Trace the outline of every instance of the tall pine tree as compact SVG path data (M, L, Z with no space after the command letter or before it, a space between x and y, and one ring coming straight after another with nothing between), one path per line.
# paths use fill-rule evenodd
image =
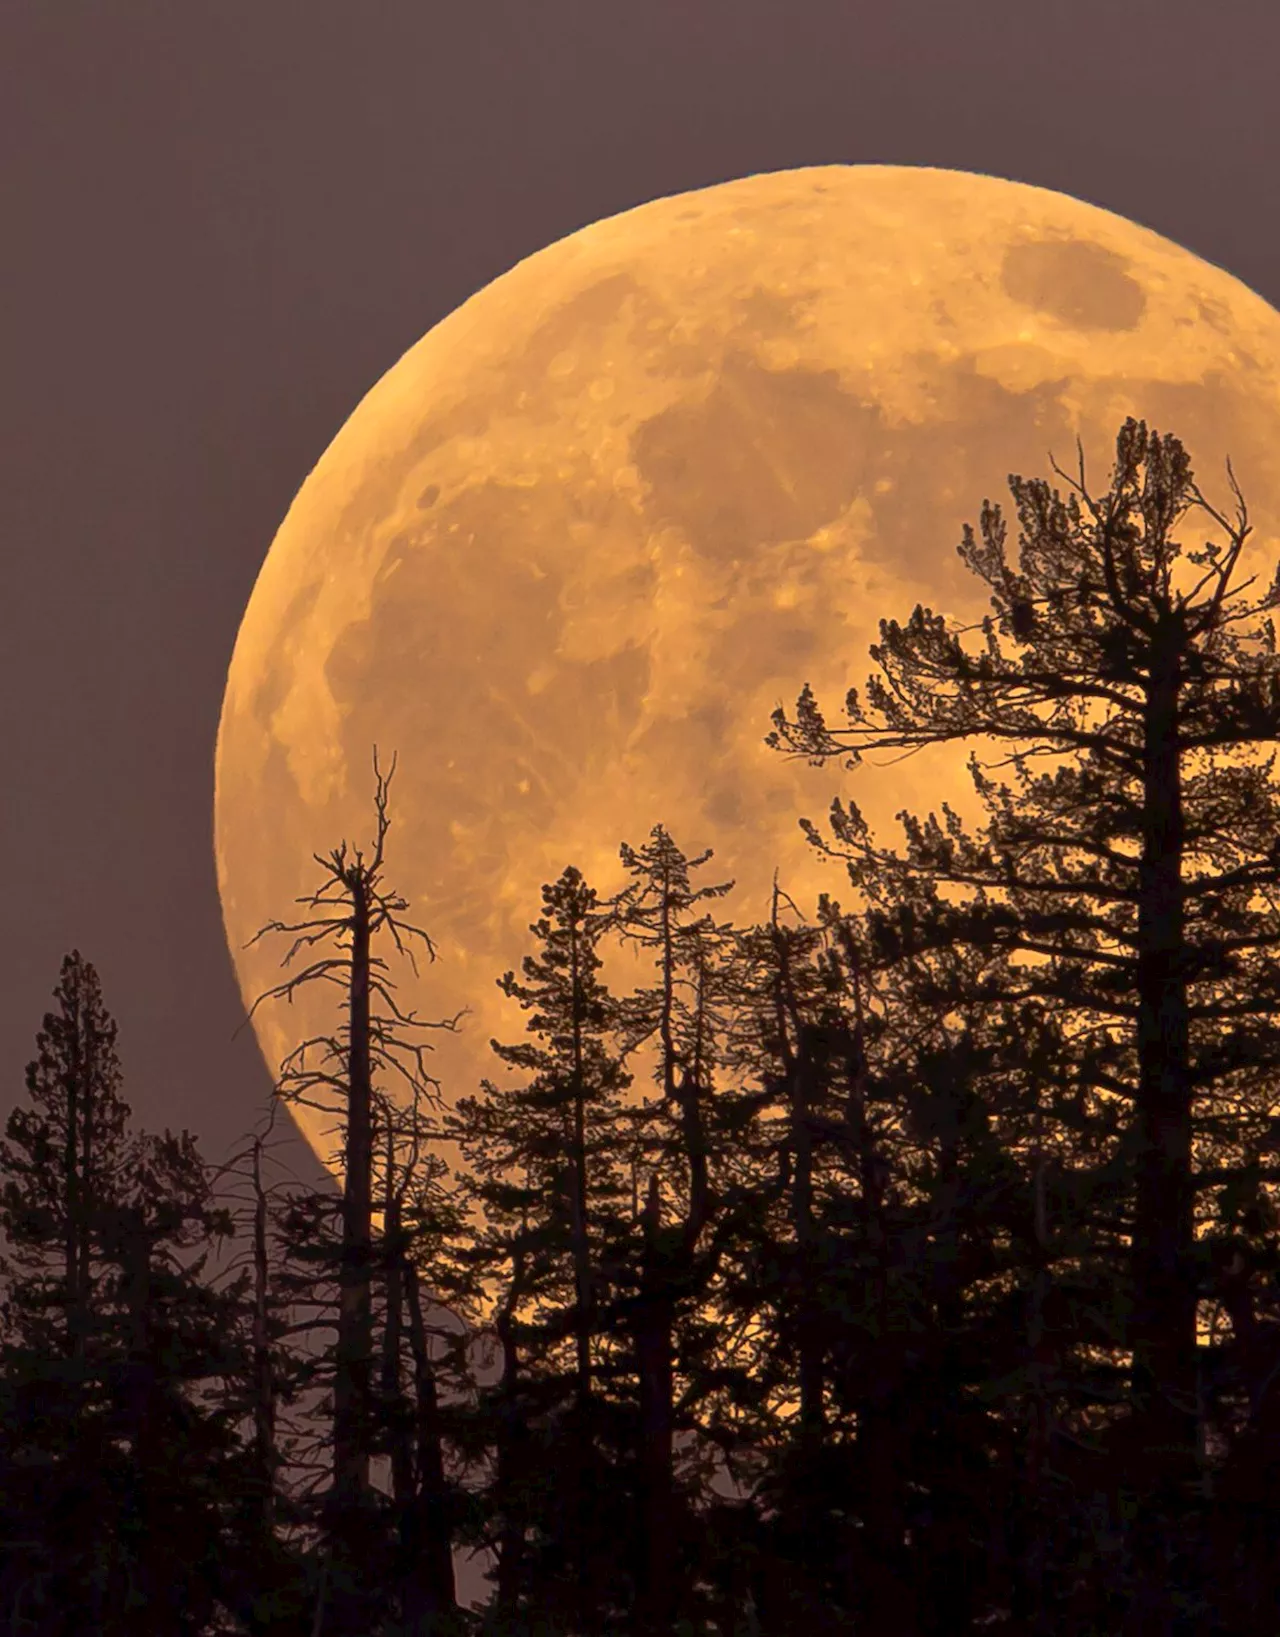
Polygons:
M1227 1107L1265 1102L1262 1085L1280 1057L1274 950L1280 926L1267 894L1280 880L1277 795L1263 746L1280 738L1280 664L1270 612L1280 601L1280 581L1252 599L1238 569L1249 527L1242 499L1230 518L1205 500L1181 443L1131 420L1120 430L1109 490L1098 498L1062 471L1066 496L1042 480L1010 479L1021 530L1017 567L1010 563L1001 509L984 504L978 534L968 529L959 553L992 594L977 653L943 617L918 607L906 625L883 621L866 705L850 690L847 728L831 729L807 688L793 720L777 714L773 744L819 758L972 739L1000 746L1017 786L997 782L973 755L970 767L990 818L976 837L946 808L946 823L909 819L903 857L875 845L855 805L835 803L831 825L857 879L866 870L917 870L958 891L945 936L1003 946L1020 957L1022 989L1057 1009L1079 1050L1077 1071L1088 1093L1120 1099L1130 1110L1131 1185L1126 1205L1131 1250L1125 1344L1132 1354L1130 1483L1141 1504L1132 1536L1134 1581L1126 1630L1170 1633L1183 1603L1200 1607L1190 1520L1201 1486L1198 1434L1197 1302L1206 1285L1195 1227L1208 1206L1201 1169ZM1199 515L1215 537L1193 548L1179 538Z
M499 986L528 1016L528 1040L492 1046L502 1062L526 1077L508 1090L486 1081L479 1097L461 1099L450 1127L470 1165L484 1220L477 1264L492 1278L501 1269L507 1288L496 1291L497 1317L508 1347L503 1384L490 1400L498 1415L495 1505L504 1621L539 1612L555 1629L586 1633L602 1631L610 1611L626 1604L612 1567L619 1535L618 1482L607 1425L609 1394L600 1386L602 1313L607 1293L607 1249L626 1236L628 1188L619 1107L628 1079L612 1043L619 1009L600 976L599 944L608 927L608 916L576 867L543 888L543 913L531 928L538 946L522 963L522 978L506 973ZM516 1424L521 1417L540 1446L537 1469Z
M6 1520L3 1580L10 1618L40 1631L93 1630L114 1634L136 1629L141 1613L158 1637L199 1637L219 1608L234 1601L225 1566L239 1552L238 1527L221 1502L239 1481L244 1452L233 1421L219 1414L218 1399L233 1362L226 1348L230 1304L203 1278L206 1257L230 1225L211 1197L208 1174L191 1137L131 1132L115 1047L116 1032L92 965L75 952L68 956L27 1077L30 1105L13 1110L0 1151L0 1219L6 1239L4 1329L0 1359L9 1414L0 1440Z

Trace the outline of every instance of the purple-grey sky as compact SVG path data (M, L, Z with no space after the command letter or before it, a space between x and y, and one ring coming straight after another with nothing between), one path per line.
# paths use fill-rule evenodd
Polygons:
M0 841L6 864L0 973L0 1116L15 1102L63 953L76 945L97 965L120 1028L128 1096L144 1123L191 1127L212 1159L257 1117L269 1084L250 1031L232 1041L241 1013L218 906L211 849L212 756L227 663L257 571L298 485L365 391L431 324L525 255L589 222L653 198L758 171L837 161L925 164L981 171L1057 189L1133 218L1221 265L1279 306L1280 10L1272 0L965 0L460 0L345 0L111 0L111 4L0 0Z

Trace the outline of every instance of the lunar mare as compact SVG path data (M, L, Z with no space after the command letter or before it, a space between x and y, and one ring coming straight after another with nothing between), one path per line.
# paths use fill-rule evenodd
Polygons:
M278 979L283 944L244 944L317 883L313 852L371 835L372 745L398 753L386 874L439 945L439 961L401 991L428 1018L472 1009L457 1038L436 1037L436 1066L451 1097L496 1069L487 1043L524 1027L493 981L525 953L542 883L573 861L604 892L620 883L617 848L662 821L689 851L714 846L716 878L737 878L736 916L762 916L774 870L803 905L843 882L803 841L798 816L820 817L841 786L887 834L897 809L968 800L963 750L843 774L787 760L763 748L771 711L808 681L834 714L850 683L863 684L880 617L904 617L917 600L967 620L986 608L954 548L984 498L1007 499L1007 474L1047 475L1049 452L1070 467L1079 435L1096 487L1105 485L1118 425L1130 413L1183 438L1209 495L1223 497L1229 454L1254 516L1253 563L1275 563L1280 494L1280 314L1228 274L1133 222L1058 193L988 177L916 167L833 166L761 175L654 202L582 229L519 263L436 325L368 393L308 476L270 548L243 619L229 673L216 751L215 846L226 929L246 1004ZM259 1009L254 1022L268 1064L337 1018L327 991ZM322 1117L299 1110L299 1124L323 1158Z

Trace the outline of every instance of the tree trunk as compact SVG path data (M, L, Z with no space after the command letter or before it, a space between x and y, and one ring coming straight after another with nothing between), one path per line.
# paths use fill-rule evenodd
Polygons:
M350 883L352 899L352 940L349 997L349 1040L342 1249L334 1411L334 1495L340 1507L361 1503L369 1483L368 1419L372 1347L371 1250L372 1095L370 1051L370 922L368 898L363 881L357 877Z
M586 1417L591 1391L591 1363L590 1350L593 1296L589 1256L584 1044L582 1026L582 973L578 937L575 929L571 960L572 1000L572 1122L570 1173L570 1206L575 1282L576 1395L579 1419Z
M813 1214L814 1162L813 1126L814 1068L810 1037L801 1018L791 968L790 953L778 922L778 887L774 883L771 928L777 966L774 988L775 1022L786 1081L790 1140L794 1161L790 1204L792 1233L797 1259L798 1299L797 1332L800 1444L804 1457L818 1455L825 1441L825 1366L821 1316L816 1293L816 1241Z
M128 1409L134 1463L135 1555L131 1576L145 1603L148 1630L158 1637L169 1637L180 1629L183 1611L173 1606L172 1579L167 1570L173 1545L166 1533L161 1510L161 1474L166 1454L158 1416L156 1372L151 1333L151 1246L141 1210L127 1208L121 1213L118 1252L126 1283L129 1320Z
M527 1475L523 1447L527 1438L519 1404L520 1360L514 1336L514 1311L524 1267L518 1258L509 1299L499 1311L494 1324L503 1352L500 1424L496 1455L496 1490L500 1524L497 1545L496 1586L496 1610L501 1621L511 1621L518 1610L524 1571L525 1536L523 1483Z
M867 1637L913 1637L918 1628L917 1588L907 1566L905 1473L908 1467L899 1365L888 1350L890 1323L888 1245L884 1210L889 1167L878 1149L867 1111L867 1066L862 991L857 950L846 926L838 927L853 1005L853 1027L843 1038L847 1087L846 1125L859 1188L862 1230L871 1264L872 1302L877 1331L869 1351L858 1411L857 1448L864 1498L861 1530L851 1531L848 1585L850 1601L862 1605Z
M83 1038L77 1004L74 1048L66 1084L66 1120L63 1161L66 1202L65 1240L64 1248L66 1299L66 1349L69 1355L78 1358L83 1352L83 1296L80 1286L80 1241L83 1230L84 1201L80 1184L78 1143L81 1101L84 1092L82 1047Z
M805 1456L816 1456L823 1448L826 1426L823 1334L817 1295L816 1237L813 1216L813 1136L811 1120L812 1062L802 1041L793 1074L791 1132L795 1158L792 1194L792 1226L798 1261L799 1303L797 1327L800 1440Z
M571 1551L578 1619L592 1629L592 1579L587 1543L590 1537L591 1483L589 1473L594 1447L594 1430L591 1423L592 1379L591 1342L594 1325L595 1290L590 1259L588 1209L589 1193L586 1146L586 1104L582 990L584 975L581 963L580 930L575 928L572 949L572 1124L569 1185L575 1289L574 1323L576 1355L573 1474L567 1486L572 1524Z
M81 1190L78 1244L79 1263L77 1275L77 1294L80 1305L82 1322L86 1316L90 1286L92 1237L91 1226L93 1214L101 1204L94 1175L95 1160L94 1145L94 1088L92 1078L95 1066L90 1061L86 1078L86 1093L81 1114L81 1163L80 1170Z
M368 1598L375 1588L367 1586L369 1549L371 1406L373 1335L371 1290L372 1082L370 1047L370 902L364 870L358 864L348 872L345 883L351 895L351 939L342 1236L334 1388L333 1439L333 1483L329 1503L328 1528L332 1558L326 1623L340 1637L360 1631L367 1618Z
M1028 1637L1040 1637L1049 1630L1050 1611L1046 1603L1046 1558L1049 1509L1045 1506L1045 1470L1049 1451L1050 1417L1046 1385L1058 1364L1055 1346L1045 1321L1049 1286L1049 1251L1045 1177L1046 1163L1040 1150L1038 1129L1032 1189L1034 1256L1027 1331L1027 1353L1031 1377L1027 1408L1027 1443L1018 1482L1010 1487L1011 1516L1008 1535L1011 1563L1011 1599L1014 1628Z
M1188 1015L1181 871L1184 839L1178 734L1179 649L1172 628L1154 639L1144 725L1143 853L1140 861L1137 939L1138 1021L1137 1162L1132 1257L1132 1391L1139 1457L1140 1514L1135 1530L1136 1590L1130 1629L1156 1637L1171 1629L1173 1616L1170 1588L1171 1525L1184 1508L1197 1467L1196 1325Z
M82 1029L77 1015L77 1040L87 1036L83 1053L76 1066L79 1077L78 1096L68 1098L69 1214L74 1215L67 1236L68 1271L71 1289L70 1334L73 1356L82 1360L86 1352L91 1275L92 1221L99 1204L93 1173L94 1159L94 1080L96 1068L92 1027ZM77 1161L77 1114L80 1131L80 1153Z
M637 1603L637 1631L640 1637L657 1637L670 1631L674 1613L674 1560L673 1387L672 1350L673 1307L668 1274L661 1255L661 1200L657 1175L653 1173L643 1221L645 1246L635 1337L638 1370L641 1431L642 1576Z
M406 1258L403 1267L415 1377L416 1415L416 1497L408 1516L404 1546L411 1571L404 1602L405 1624L414 1637L430 1632L433 1622L457 1609L452 1546L451 1504L445 1469L436 1378L427 1340L417 1268Z
M401 1242L401 1199L395 1185L393 1136L388 1122L386 1150L386 1184L383 1205L383 1225L385 1312L380 1388L383 1414L388 1418L393 1501L402 1520L413 1503L413 1442L411 1425L403 1413L401 1354L403 1335L403 1314L405 1295L404 1254Z
M959 1272L960 1237L957 1213L961 1170L958 1113L953 1111L941 1141L937 1177L938 1218L932 1273L937 1370L936 1387L926 1413L934 1432L929 1486L932 1523L920 1542L917 1556L928 1591L923 1629L935 1637L960 1637L973 1629L976 1563L969 1532L971 1505L966 1443L968 1434L959 1370L964 1311Z
M261 1178L261 1138L255 1140L253 1154L254 1215L253 1238L254 1304L252 1326L254 1433L255 1466L261 1494L261 1524L269 1536L274 1516L276 1401L276 1383L268 1329L269 1268L268 1225L269 1203Z

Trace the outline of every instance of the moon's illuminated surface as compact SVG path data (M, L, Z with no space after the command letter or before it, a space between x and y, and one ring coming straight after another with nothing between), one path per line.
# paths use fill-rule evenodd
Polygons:
M663 821L688 851L714 845L718 877L737 876L736 918L762 916L774 865L803 901L842 881L804 845L796 816L822 817L841 775L789 762L762 747L770 711L809 680L834 717L849 682L863 683L879 617L905 617L917 600L966 618L984 609L954 549L984 497L1007 500L1006 474L1047 475L1049 451L1070 468L1079 431L1095 488L1105 487L1117 426L1129 412L1182 437L1211 496L1227 497L1222 463L1230 453L1256 522L1254 559L1274 562L1280 503L1280 314L1226 273L1132 222L1057 193L976 175L920 168L833 166L762 175L651 203L583 229L520 263L439 323L367 394L304 484L267 555L238 635L223 707L216 760L216 859L226 927L246 1003L278 979L284 945L241 947L318 880L312 852L371 835L371 745L398 752L387 873L439 944L441 958L405 996L430 1017L473 1008L463 1036L439 1040L435 1065L454 1095L494 1069L488 1037L517 1038L523 1025L493 983L527 949L541 884L575 861L602 891L618 885L617 846ZM874 823L968 789L961 751L942 766L917 761L859 773L856 796ZM331 1018L331 992L259 1010L256 1028L269 1065ZM303 1131L320 1152L322 1119L302 1111Z

